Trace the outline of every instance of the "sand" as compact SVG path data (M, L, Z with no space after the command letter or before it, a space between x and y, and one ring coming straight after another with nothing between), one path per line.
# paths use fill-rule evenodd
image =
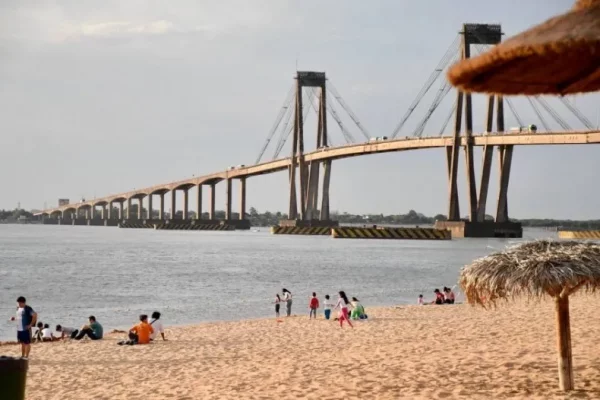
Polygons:
M136 346L116 346L122 335L112 334L102 341L44 343L33 345L28 378L27 400L72 399L343 399L436 399L457 398L474 399L507 398L600 398L600 296L577 296L572 300L571 317L576 391L567 396L558 391L554 316L552 302L528 304L523 302L489 311L465 305L443 306L410 306L383 308L367 308L371 318L366 322L357 322L354 329L340 329L336 321L310 320L306 315L282 318L283 322L269 319L204 324L166 329L168 341ZM0 353L17 356L19 350L15 345L0 346Z

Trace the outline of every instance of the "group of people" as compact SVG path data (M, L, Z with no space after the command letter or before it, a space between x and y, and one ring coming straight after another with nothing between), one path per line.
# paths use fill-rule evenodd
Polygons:
M354 320L366 319L367 317L364 307L356 297L352 297L352 300L350 301L344 291L340 291L337 303L333 303L327 293L324 297L323 308L324 318L327 320L331 319L332 310L339 310L339 316L334 320L338 320L342 328L345 321L352 327L351 319ZM291 292L283 287L281 295L277 293L274 301L276 318L279 318L281 303L286 303L286 315L291 317L292 296ZM317 319L317 312L321 305L316 293L317 292L313 292L308 304L309 312L309 319Z
M11 317L10 321L16 321L17 325L17 340L21 344L22 358L28 358L30 353L32 341L47 342L66 339L80 340L87 336L91 340L101 340L105 334L102 326L93 315L88 317L88 323L84 325L79 329L60 325L56 325L55 329L58 335L54 335L49 324L38 321L38 315L31 306L27 305L25 297L21 296L17 300L17 305L16 316ZM164 333L164 328L160 320L161 315L159 311L152 312L152 322L148 323L148 315L140 315L140 323L136 325L129 330L129 340L127 344L146 344L155 339L159 332L163 340L166 340ZM32 335L33 328L37 327L37 331Z
M437 287L434 291L435 298L430 302L425 302L422 294L420 294L417 301L418 305L434 304L438 305L447 304L454 304L456 296L455 295L451 288L444 287L442 292Z

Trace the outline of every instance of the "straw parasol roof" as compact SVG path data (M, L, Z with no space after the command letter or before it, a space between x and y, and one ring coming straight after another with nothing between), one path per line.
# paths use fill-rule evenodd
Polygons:
M469 303L483 306L496 305L498 301L512 299L518 296L525 296L531 298L540 298L544 296L550 296L554 299L556 316L559 380L559 387L565 391L574 389L571 344L569 304L569 296L579 290L594 291L600 287L600 245L588 242L562 241L557 242L544 240L521 244L506 250L476 260L470 265L463 268L460 275L459 283Z
M453 85L464 91L483 92L513 95L558 94L562 95L596 91L600 90L600 0L578 0L573 8L567 13L550 19L545 22L515 36L496 46L492 50L477 57L462 60L448 70L448 79Z
M462 270L460 277L460 285L469 303L485 306L494 305L500 300L508 300L520 295L537 298L547 295L555 297L561 294L565 289L569 291L580 289L592 291L600 287L600 245L588 242L564 241L546 241L524 243L508 249L476 260Z

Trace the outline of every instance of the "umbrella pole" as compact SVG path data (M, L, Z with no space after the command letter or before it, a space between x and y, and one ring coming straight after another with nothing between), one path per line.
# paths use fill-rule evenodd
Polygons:
M555 297L556 307L557 337L558 354L559 384L560 389L564 391L574 390L572 360L571 341L570 328L569 299L568 295L559 296Z

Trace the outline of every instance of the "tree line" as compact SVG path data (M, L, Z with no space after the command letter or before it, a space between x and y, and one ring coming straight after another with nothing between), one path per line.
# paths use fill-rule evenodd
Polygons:
M330 218L342 224L366 224L411 225L432 225L437 220L443 221L447 220L446 215L438 214L432 217L424 215L411 209L408 213L387 215L381 214L354 214L334 211L330 213ZM600 229L600 220L572 220L550 219L510 219L515 222L521 222L524 227L553 227L580 229ZM280 221L288 218L287 214L279 212L260 212L251 206L246 215L252 226L259 226L263 227L277 225ZM31 212L21 209L0 210L0 221L8 222L19 220L19 218L36 219ZM225 211L216 209L214 219L221 220L225 219ZM137 205L132 205L132 213L137 217ZM193 210L188 213L189 218L195 218L196 214ZM208 220L210 215L205 211L201 218ZM239 219L239 213L233 212L231 218ZM182 211L176 211L176 218L182 218ZM153 210L153 218L158 218L158 210ZM113 215L117 215L119 209L113 208ZM486 220L493 220L492 216L486 214ZM143 209L144 218L147 216L147 211ZM96 211L95 217L99 217L99 211ZM170 214L166 213L165 217L169 218ZM81 218L85 215L82 209Z

